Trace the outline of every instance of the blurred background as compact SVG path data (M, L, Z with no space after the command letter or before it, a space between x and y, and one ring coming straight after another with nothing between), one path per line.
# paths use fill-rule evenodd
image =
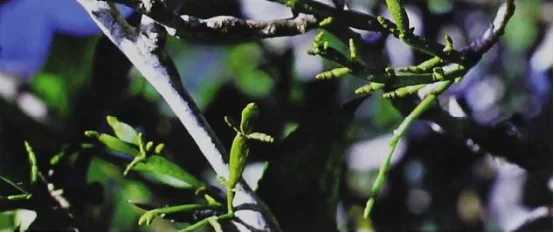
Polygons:
M336 218L337 229L344 231L508 231L520 229L552 231L552 23L552 0L516 0L516 13L508 25L504 36L463 79L446 93L444 98L451 114L463 114L486 128L508 118L517 118L518 126L544 155L538 155L544 166L537 172L525 170L495 155L491 155L470 140L458 138L417 121L398 145L387 182L375 206L372 222L362 218L363 209L378 170L388 152L388 141L402 117L392 104L376 95L361 103L344 135L323 141L334 143L335 149L327 153L341 153L344 159ZM108 132L105 116L112 115L137 128L153 141L166 143L166 156L194 175L217 185L213 172L186 131L157 93L117 49L105 38L83 9L74 0L0 0L0 175L24 186L30 176L23 141L28 140L36 151L40 167L47 167L51 157L62 150L76 151L74 146L86 141L82 132L91 129ZM364 83L363 79L352 77L329 81L315 81L316 73L336 67L334 63L306 54L318 29L302 35L268 39L246 43L208 43L198 40L169 39L166 47L178 69L184 86L194 98L225 147L229 149L234 133L224 123L223 116L229 115L238 119L241 110L249 102L257 102L262 112L259 128L281 140L296 128L308 122L317 122L321 115L337 111L341 105L355 98L353 90ZM122 177L123 168L111 160L110 156L93 150L72 153L51 178L73 204L76 218L83 222L79 230L98 231L170 231L178 229L179 224L159 218L151 226L137 226L137 219L144 211L127 202L129 200L166 205L187 203L188 196L177 190L153 185L139 179ZM438 0L416 1L404 0L415 33L440 41L446 33L454 39L454 48L461 48L482 34L492 22L500 1L480 0ZM290 9L279 4L260 0L225 1L219 0L181 0L176 3L179 13L204 18L225 15L262 20L292 17ZM377 51L357 51L376 66L389 63L392 67L414 64L427 57L415 52L392 37L382 39L384 49ZM0 213L0 230L13 230L20 218L36 218L37 229L69 230L52 216L43 216L49 207L35 203L31 211L20 208ZM248 183L256 190L265 162L274 159L271 146L256 148L244 175ZM351 9L375 15L388 15L382 0L349 0ZM0 183L0 199L15 193L12 187ZM330 44L346 52L347 47L329 35ZM450 96L464 103L465 113L460 106L447 104ZM120 7L130 21L137 18L129 8ZM368 41L380 36L372 33L361 32ZM311 128L326 127L325 121Z

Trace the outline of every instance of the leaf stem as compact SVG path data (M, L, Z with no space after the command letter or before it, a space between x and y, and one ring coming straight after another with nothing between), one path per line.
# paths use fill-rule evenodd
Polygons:
M405 135L406 132L414 121L420 117L426 110L430 108L439 95L447 89L453 82L451 81L444 81L443 83L425 97L416 107L402 122L397 129L393 131L393 136L389 144L390 150L388 155L380 169L376 180L370 192L370 197L367 202L364 211L364 217L368 218L370 215L377 195L382 188L384 184L387 173L389 169L392 157L399 141L401 137Z

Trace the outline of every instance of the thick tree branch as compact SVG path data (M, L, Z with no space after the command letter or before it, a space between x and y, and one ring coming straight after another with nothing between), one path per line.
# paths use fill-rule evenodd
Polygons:
M296 18L264 21L248 20L241 19L230 16L219 16L207 19L201 19L190 16L181 16L181 20L175 31L175 36L182 38L190 37L195 38L199 38L236 41L250 40L286 36L292 36L304 33L318 26L318 22L313 15L299 14Z
M307 14L300 14L296 17L291 19L263 20L250 20L242 19L230 16L219 16L206 19L202 19L187 15L179 16L174 13L164 5L161 1L147 0L112 0L114 2L123 4L134 9L138 12L148 16L166 27L169 34L176 37L184 39L200 39L203 41L249 41L266 38L288 36L292 36L304 33L318 26L318 21L315 16ZM110 0L101 0L105 2Z
M229 177L228 165L225 161L227 153L200 112L197 106L188 93L180 87L173 86L171 80L179 78L177 71L169 57L163 49L165 31L150 18L146 16L142 17L141 25L137 28L130 27L111 3L104 2L97 0L77 0L89 14L108 38L117 46L164 99L185 127L196 143L201 151L217 174L225 179ZM243 180L236 187L237 191L234 201L234 206L253 205L259 208L246 210L240 210L236 212L236 217L243 223L256 229L265 231L277 229L270 214ZM240 228L244 228L243 224L235 223Z

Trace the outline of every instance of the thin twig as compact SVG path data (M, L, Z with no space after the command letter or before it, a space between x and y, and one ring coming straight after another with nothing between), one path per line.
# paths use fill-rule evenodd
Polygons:
M467 51L469 50L480 55L481 55L488 51L498 40L504 33L504 30L510 19L513 15L515 11L515 0L505 0L503 4L498 8L497 13L493 22L485 32L480 38L475 40L462 50Z

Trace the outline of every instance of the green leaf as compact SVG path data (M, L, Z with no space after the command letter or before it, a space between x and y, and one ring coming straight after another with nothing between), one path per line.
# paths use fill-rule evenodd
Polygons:
M39 97L45 101L46 105L49 109L53 109L62 116L67 116L69 113L69 94L66 88L67 88L62 76L55 74L51 73L41 72L34 77L31 82L31 87Z
M517 6L513 17L506 26L505 31L505 36L501 38L506 42L507 46L512 49L518 51L524 51L530 48L534 43L537 38L539 31L537 27L536 17L531 17L531 16L539 14L541 10L540 5L537 1L525 1L525 4L517 4Z
M138 172L142 175L152 180L153 181L168 185L169 186L181 189L190 189L195 190L203 186L204 184L187 172L177 165L161 156L157 155L150 156L145 162L138 163L131 169Z
M371 100L370 106L374 106L375 111L372 114L372 121L378 126L385 129L390 129L395 127L403 118L399 111L394 107L390 100L383 98L381 94L376 94Z
M400 32L401 35L405 35L409 30L409 20L406 12L402 6L399 0L385 0L385 1L390 12L397 27Z
M132 77L129 90L129 94L132 96L142 95L145 99L151 102L154 102L160 99L161 97L159 94L152 86L138 71L134 70L132 70L130 74L131 78Z
M73 109L71 103L75 100L71 99L80 93L82 87L87 81L91 72L98 39L101 36L87 37L78 37L56 34L51 44L47 60L39 73L31 79L31 87L34 92L45 101L48 107L63 117L67 117L71 114Z
M234 139L231 147L229 163L230 171L228 183L228 188L233 188L239 182L242 177L242 174L246 165L246 161L249 156L250 151L247 145L246 138L242 135L237 133Z
M273 86L273 79L266 73L260 70L255 69L253 70L244 72L239 75L236 80L236 84L240 90L251 97L256 98L261 98L267 96L270 92Z
M62 152L57 153L53 156L52 157L50 160L49 164L52 166L57 165L65 155L64 151L60 151Z
M454 6L454 4L449 0L430 0L427 2L429 10L434 14L443 14L448 12L452 10Z
M38 177L38 168L36 156L30 144L26 141L25 140L24 144L28 155L30 168L30 183L32 184L36 182Z
M254 125L254 124L257 119L259 115L259 109L255 103L249 103L243 110L241 115L241 119L240 130L243 134L248 134L252 132Z
M228 65L232 70L234 72L239 73L243 73L250 70L255 69L260 62L262 55L262 51L261 46L256 43L249 43L245 44L238 45L230 49L228 56Z
M97 132L93 131L87 131L86 130L85 135L89 137L94 137L96 138L102 143L110 149L114 151L124 153L130 156L134 157L139 156L140 152L130 144L123 141L117 138L107 134L98 134Z
M117 137L118 138L125 142L133 144L138 146L139 144L139 136L137 131L131 126L125 123L121 122L115 117L111 116L107 116L107 121L110 126L111 126Z

